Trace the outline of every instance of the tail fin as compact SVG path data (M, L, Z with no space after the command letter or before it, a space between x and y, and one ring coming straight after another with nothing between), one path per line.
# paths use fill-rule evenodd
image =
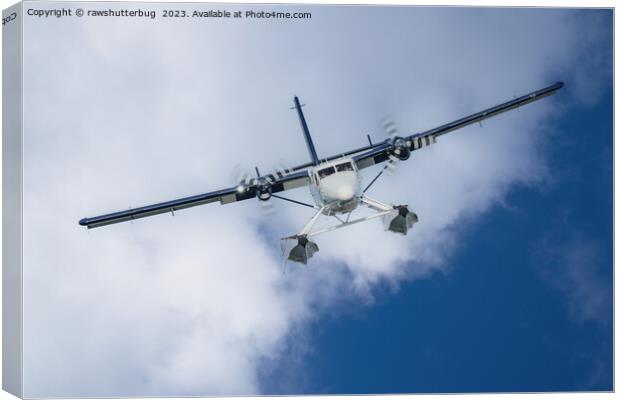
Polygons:
M301 108L302 106L299 101L299 99L296 95L294 98L295 105L294 107L297 111L298 115L303 131L308 150L311 158L314 165L318 165L320 163L312 140L305 118Z

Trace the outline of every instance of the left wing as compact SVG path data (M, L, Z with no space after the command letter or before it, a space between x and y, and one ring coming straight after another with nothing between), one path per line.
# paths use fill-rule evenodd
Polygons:
M554 94L564 85L561 81L552 85L496 106L462 118L418 134L400 138L399 137L385 141L376 145L370 150L353 157L359 169L365 168L388 160L392 157L396 157L402 160L407 159L411 151L417 150L435 143L437 137L464 127L487 119L504 112L511 110Z
M84 218L79 221L80 225L92 228L123 222L155 215L162 214L218 201L222 204L228 204L234 202L241 201L262 196L270 196L271 194L307 185L309 181L308 171L304 170L288 174L267 175L249 180L247 184L242 183L238 186L216 191L136 208L89 218Z

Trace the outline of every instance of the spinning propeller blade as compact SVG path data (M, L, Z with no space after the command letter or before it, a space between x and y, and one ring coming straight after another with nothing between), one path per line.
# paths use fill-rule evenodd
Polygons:
M391 138L392 138L398 135L398 130L395 122L392 116L386 116L381 120L381 124L386 134Z
M249 169L241 166L240 164L236 164L231 171L229 176L229 180L231 184L236 185L243 184L248 185L252 179L252 175Z
M385 116L381 121L382 128L383 128L386 135L391 139L396 138L399 134L397 126L395 121L392 116ZM397 157L392 155L389 160L387 164L385 165L384 170L388 175L394 175L398 168L398 162L400 161Z

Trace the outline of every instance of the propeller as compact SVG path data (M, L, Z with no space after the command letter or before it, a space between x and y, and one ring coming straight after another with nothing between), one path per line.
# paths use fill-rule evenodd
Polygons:
M252 179L252 175L249 169L243 167L239 164L236 164L231 171L229 178L229 181L234 184L237 185L249 186Z
M258 200L263 212L268 213L273 213L273 205L271 199L272 194L271 190L271 186L274 181L270 175L263 177L261 177L258 167L255 167L256 176L255 180L257 188L256 187Z
M284 163L280 162L275 168L275 173L261 176L257 167L255 167L255 174L251 173L249 169L238 164L233 167L230 176L230 180L236 185L239 192L244 192L248 190L254 190L262 211L268 213L273 211L271 186L280 178L290 173L292 170L286 167Z
M381 124L386 134L391 140L394 150L389 156L390 159L384 168L386 172L393 175L396 172L399 161L403 161L408 159L410 155L410 152L408 144L405 139L399 136L397 126L394 120L390 115L381 120Z
M385 132L390 138L395 138L398 134L398 129L394 120L392 116L388 115L381 120L381 124Z

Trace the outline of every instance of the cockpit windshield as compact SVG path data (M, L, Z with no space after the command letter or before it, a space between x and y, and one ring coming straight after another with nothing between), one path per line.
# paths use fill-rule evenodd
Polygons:
M351 163L349 162L345 162L347 163L343 163L336 166L336 170L339 172L348 171L353 171L353 167Z
M335 167L328 167L318 171L319 178L322 179L336 172L334 168Z

